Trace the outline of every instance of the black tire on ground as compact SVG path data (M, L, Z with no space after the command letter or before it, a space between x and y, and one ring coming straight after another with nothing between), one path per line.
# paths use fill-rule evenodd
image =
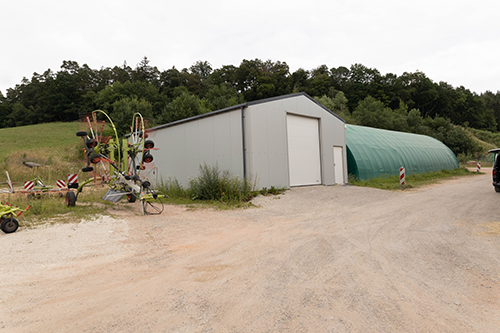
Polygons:
M146 140L144 144L144 146L146 149L150 149L154 148L154 142L151 140Z
M74 192L70 191L69 190L66 194L66 206L69 207L74 207L76 202L76 197Z
M76 134L76 136L83 137L87 136L87 132L85 131L78 131Z
M11 217L9 218L2 219L1 226L2 231L5 233L12 233L16 231L18 229L19 225L18 221L15 219Z
M137 197L135 193L131 193L127 194L127 201L130 203L134 203L136 201Z
M496 192L500 192L500 185L495 185L494 187Z
M82 172L89 172L93 171L93 167L89 167L91 166L82 168Z

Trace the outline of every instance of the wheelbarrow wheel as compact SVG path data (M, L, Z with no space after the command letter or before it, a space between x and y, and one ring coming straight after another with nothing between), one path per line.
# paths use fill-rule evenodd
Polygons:
M69 207L74 207L76 202L76 197L74 192L70 191L69 190L66 194L66 206Z
M11 217L9 218L2 219L1 226L2 231L5 233L12 233L16 231L18 229L19 225L18 221L15 219Z

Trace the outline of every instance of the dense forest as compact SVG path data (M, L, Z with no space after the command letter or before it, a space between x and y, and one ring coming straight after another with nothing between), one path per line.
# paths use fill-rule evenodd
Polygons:
M435 83L422 72L383 75L377 70L356 63L350 67L328 68L325 64L311 70L299 69L292 73L286 63L258 60L243 60L239 66L227 65L215 70L207 61L198 61L189 68L160 71L146 57L133 69L125 63L120 67L93 69L73 61L63 61L59 72L54 72L49 69L42 74L34 73L31 79L24 78L21 83L7 90L5 95L0 91L0 128L59 121L67 122L79 119L80 115L96 109L104 110L121 126L120 131L125 133L131 114L140 112L151 121L151 125L165 123L246 102L297 92L305 92L336 113L349 123L429 135L441 140L457 154L472 155L479 149L474 141L466 134L465 129L470 128L495 132L500 130L500 91L495 93L488 91L479 95L462 86L454 87L445 82Z

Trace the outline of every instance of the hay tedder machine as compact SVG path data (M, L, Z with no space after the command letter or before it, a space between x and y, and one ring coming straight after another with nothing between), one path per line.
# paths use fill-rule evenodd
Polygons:
M5 233L13 233L18 229L19 225L18 220L13 216L19 217L23 212L23 210L16 206L10 205L7 203L3 203L5 204L0 203L0 222L1 230ZM29 206L25 209L28 210Z
M80 131L75 134L83 139L86 162L86 166L82 168L83 172L89 173L93 176L80 183L68 184L68 188L77 190L73 191L69 190L66 194L66 203L68 207L74 206L84 187L95 182L97 178L103 183L107 183L110 187L102 199L118 203L125 195L129 203L140 201L143 215L152 214L162 214L164 207L164 201L167 196L156 193L148 179L141 179L141 171L146 170L146 165L154 160L151 151L156 149L152 140L147 139L148 135L144 123L144 119L140 113L134 113L130 130L124 139L120 140L115 126L110 118L104 111L97 110L85 117L84 121L88 127L88 131ZM104 135L106 121L109 121L108 133L111 129L112 135ZM99 115L106 120L97 120Z

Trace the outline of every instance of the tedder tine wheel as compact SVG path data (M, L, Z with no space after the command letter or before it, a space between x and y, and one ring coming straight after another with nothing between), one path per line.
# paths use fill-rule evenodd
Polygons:
M143 169L141 157L143 153L145 146L145 138L143 134L145 129L144 121L142 117L139 113L135 113L133 116L131 127L130 126L131 131L128 137L128 145L127 168L127 174L139 176L139 171Z

